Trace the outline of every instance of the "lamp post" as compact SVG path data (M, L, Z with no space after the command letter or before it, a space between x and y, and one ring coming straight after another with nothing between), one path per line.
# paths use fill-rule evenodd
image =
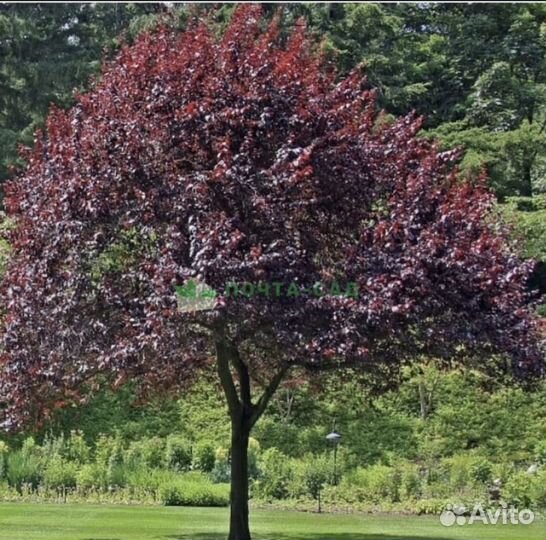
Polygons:
M333 444L333 449L334 471L334 475L333 482L337 487L337 448L340 441L342 437L335 429L335 421L334 424L333 431L326 436L326 439Z

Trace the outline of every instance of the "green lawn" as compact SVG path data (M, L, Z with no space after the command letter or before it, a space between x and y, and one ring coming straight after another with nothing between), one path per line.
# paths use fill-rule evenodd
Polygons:
M140 507L74 505L20 504L0 504L0 540L222 540L225 536L228 512L224 509ZM487 526L479 525L445 528L439 524L438 518L429 517L334 515L273 511L254 511L251 516L255 540L446 540L457 539L480 540L546 540L546 527L543 521L527 526L513 526L507 525Z

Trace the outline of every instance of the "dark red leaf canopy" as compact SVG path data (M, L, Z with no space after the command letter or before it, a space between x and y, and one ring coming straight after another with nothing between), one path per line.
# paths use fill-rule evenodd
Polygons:
M283 43L275 21L264 31L259 6L239 7L225 35L218 41L204 25L196 24L180 35L165 28L126 47L106 66L100 81L68 111L53 110L22 174L7 186L6 206L14 224L10 237L14 253L3 283L5 317L0 385L9 423L36 414L60 394L68 394L98 373L132 377L152 385L190 381L210 356L215 336L220 334L239 346L254 377L281 364L299 364L308 368L394 366L423 354L447 358L463 355L509 353L519 369L537 368L541 360L524 286L530 268L513 255L503 230L491 217L492 197L483 185L462 184L453 170L454 155L439 153L435 145L417 136L420 120L412 115L390 123L377 116L374 98L357 71L341 81L313 50L301 26ZM223 295L226 282L296 283L304 290L319 282L329 286L333 281L358 283L359 298L299 296L235 298ZM195 277L219 291L214 310L184 313L177 309L175 287Z

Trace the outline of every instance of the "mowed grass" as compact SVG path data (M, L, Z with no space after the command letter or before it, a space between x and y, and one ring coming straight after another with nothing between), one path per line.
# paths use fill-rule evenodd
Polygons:
M0 540L223 540L226 536L228 513L226 509L73 505L23 504L0 504ZM300 513L295 512L258 510L252 512L252 528L255 540L448 540L457 539L480 540L546 540L546 527L544 521L538 521L529 526L517 525L477 525L447 528L440 525L437 517L380 516Z

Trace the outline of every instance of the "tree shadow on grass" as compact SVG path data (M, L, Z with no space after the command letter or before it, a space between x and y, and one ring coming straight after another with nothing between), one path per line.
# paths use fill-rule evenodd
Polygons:
M327 533L323 534L319 533L305 534L306 533L284 534L261 534L253 535L253 540L453 540L453 538L449 538L437 536L423 536L379 534L374 534L343 533L337 534ZM179 534L163 536L161 538L167 540L226 540L228 534L211 533L213 534L201 533L190 533L186 534Z

